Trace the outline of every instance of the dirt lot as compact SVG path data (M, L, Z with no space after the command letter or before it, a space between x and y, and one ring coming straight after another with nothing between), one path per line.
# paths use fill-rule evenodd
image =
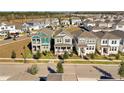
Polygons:
M12 51L14 50L16 53L16 57L22 58L21 52L22 53L24 53L24 51L23 47L25 46L26 47L25 50L28 54L27 54L29 58L30 56L30 52L31 52L29 48L28 47L30 43L30 39L27 39L25 40L14 43L9 44L2 46L0 46L0 58L10 58L11 56Z

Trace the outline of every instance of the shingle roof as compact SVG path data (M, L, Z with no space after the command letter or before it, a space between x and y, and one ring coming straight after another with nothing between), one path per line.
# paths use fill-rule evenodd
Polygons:
M102 38L103 39L119 39L121 38L116 35L106 32Z
M120 37L118 37L118 36L113 34L110 32L105 32L102 31L98 32L94 32L94 33L98 38L105 39L120 39Z
M120 21L117 25L124 25L124 21Z
M52 30L45 28L39 31L40 32L41 32L45 34L46 34L51 37L53 34L53 30Z
M96 36L91 32L85 31L81 33L80 33L79 37L92 38L96 38Z
M124 38L124 31L116 30L109 33L112 33L110 34L116 35L121 38Z
M55 37L60 33L62 32L67 33L65 34L71 37L73 37L71 33L69 31L61 30L63 29L56 31L54 35Z

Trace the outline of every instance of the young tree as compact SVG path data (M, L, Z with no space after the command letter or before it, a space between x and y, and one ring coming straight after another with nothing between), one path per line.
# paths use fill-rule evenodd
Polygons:
M34 56L33 55L34 59L39 59L41 56L41 54L39 50L38 50Z
M37 74L38 73L38 69L37 65L32 65L31 67L27 69L27 72L33 75Z
M28 62L26 60L27 57L26 48L27 47L23 46L24 53L21 53L21 54L24 59L24 63Z
M60 62L58 62L57 65L56 69L57 67L57 73L63 73L64 72L62 63Z
M13 50L11 54L11 58L14 59L16 58L16 54L14 50Z
M69 57L69 55L67 51L66 50L63 56L64 59L68 59Z
M120 76L121 77L119 78L124 77L124 62L123 60L120 64L120 67L118 73Z
M117 60L120 59L120 55L119 52L116 56L115 54L115 57Z
M91 59L94 59L95 58L95 54L92 53L90 56Z

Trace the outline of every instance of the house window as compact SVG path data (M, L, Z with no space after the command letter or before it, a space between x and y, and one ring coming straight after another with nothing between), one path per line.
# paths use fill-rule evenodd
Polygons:
M91 50L91 46L89 46L89 50Z
M40 46L37 46L38 50L40 50Z
M37 39L37 43L40 44L40 39Z
M65 47L61 47L61 49L65 50L67 48Z
M34 40L33 38L32 40L35 45L36 41L35 38Z
M36 51L36 46L33 46L33 50Z
M61 39L56 39L58 40L56 41L61 43Z
M4 30L4 27L0 28L3 30Z
M72 49L69 47L67 47L67 49Z
M88 50L88 46L86 49Z
M107 44L107 40L103 40L103 44Z
M122 28L122 25L119 25L118 28Z
M94 46L92 46L92 50L94 50Z
M111 47L111 51L117 51L117 47Z
M112 41L112 44L116 44L117 43L116 39L115 41Z
M13 28L13 26L10 27Z
M70 42L70 39L65 39L65 42Z

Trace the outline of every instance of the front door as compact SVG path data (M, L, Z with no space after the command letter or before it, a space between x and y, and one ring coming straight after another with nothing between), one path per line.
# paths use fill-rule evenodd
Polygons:
M103 54L106 55L108 54L108 48L103 48Z

